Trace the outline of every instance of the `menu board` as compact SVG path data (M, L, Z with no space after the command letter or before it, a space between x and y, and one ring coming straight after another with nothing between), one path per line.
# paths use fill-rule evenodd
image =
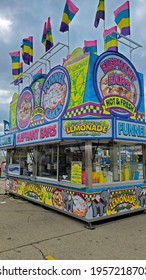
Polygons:
M71 166L71 182L77 184L82 184L82 162L78 161L72 161Z

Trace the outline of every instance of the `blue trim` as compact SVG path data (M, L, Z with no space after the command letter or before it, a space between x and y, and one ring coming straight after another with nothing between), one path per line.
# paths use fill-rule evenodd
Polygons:
M108 138L95 136L91 137L86 137L85 139L85 136L81 137L76 137L74 136L71 138L72 137L62 138L64 140L74 140L72 139L77 140L85 140L83 141L90 140L102 140L100 139L105 140L110 140L113 138L111 137L106 137Z

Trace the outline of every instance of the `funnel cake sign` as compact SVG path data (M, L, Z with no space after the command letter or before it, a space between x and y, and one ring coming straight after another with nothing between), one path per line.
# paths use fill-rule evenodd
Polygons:
M64 67L60 66L55 66L47 75L43 75L36 80L31 83L29 87L25 87L22 91L19 97L16 111L17 127L20 131L32 127L45 124L59 119L67 108L70 90L70 78L68 72Z
M129 60L120 54L112 52L107 52L100 56L97 60L95 64L94 73L94 87L100 101L102 114L107 116L112 115L116 116L129 118L135 120L137 119L137 115L138 109L140 105L141 99L141 89L139 77L136 70Z
M41 102L41 106L44 108L45 116L46 121L55 120L57 120L63 113L66 107L68 100L69 93L70 87L70 81L68 73L65 68L64 68L60 66L57 66L51 70L47 76L44 84L42 90Z

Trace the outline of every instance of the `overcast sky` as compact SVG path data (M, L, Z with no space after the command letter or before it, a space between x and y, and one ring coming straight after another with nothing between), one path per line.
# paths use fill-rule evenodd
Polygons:
M58 42L67 44L68 40L67 32L63 33L59 31L61 20L66 0L22 0L24 1L16 0L0 0L0 103L1 107L0 120L0 134L3 134L3 119L9 120L9 105L14 92L18 92L18 87L12 85L12 62L9 53L10 52L21 50L20 46L23 38L33 36L34 40L34 62L45 54L44 46L41 42L44 22L51 16L52 32L55 45ZM83 47L84 40L93 40L97 39L98 45L98 54L103 53L103 29L104 27L102 19L97 29L94 26L94 22L97 6L100 0L72 0L73 2L79 9L73 20L70 24L70 34L69 38L70 46L70 53L77 47ZM144 47L133 50L132 57L132 61L137 70L146 76L146 38L145 34L146 24L146 0L130 0L131 30L131 39ZM105 0L105 27L107 29L115 25L113 11L127 1L125 0ZM124 47L123 44L119 44L119 51L129 58L129 54L130 52L128 47ZM25 63L24 68L24 72L28 67ZM67 54L67 48L63 51Z

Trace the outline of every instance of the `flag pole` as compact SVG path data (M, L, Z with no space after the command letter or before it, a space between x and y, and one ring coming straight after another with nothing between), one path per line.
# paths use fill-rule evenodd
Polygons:
M20 94L20 84L18 82L18 94Z
M129 26L130 32L129 37L130 45L129 43L130 53L130 62L132 59L132 52L131 54L132 50L131 37L131 32L130 19L130 4L128 0L129 6L128 5L129 9Z
M132 61L132 52L133 48L132 50L131 37L131 32L130 19L130 6L129 9L129 24L130 28L129 26L130 30L130 34L129 36L130 42L130 61Z
M104 30L103 34L104 34L106 26L105 19L105 9L106 11L105 6L105 1L107 0L104 0L104 21L103 26ZM105 44L105 37L103 35L104 39L104 53L106 51Z
M70 39L69 28L69 24L68 26L68 56L70 53Z

